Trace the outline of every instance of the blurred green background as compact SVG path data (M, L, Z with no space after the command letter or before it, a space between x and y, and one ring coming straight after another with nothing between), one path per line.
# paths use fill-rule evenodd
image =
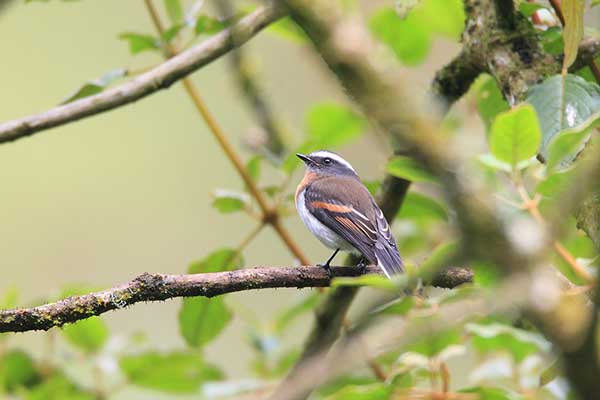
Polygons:
M60 289L75 283L102 289L131 279L142 272L184 273L189 263L203 257L216 248L237 245L257 224L245 214L221 215L211 207L213 190L220 188L242 190L242 183L178 83L169 89L122 108L0 146L0 240L1 268L0 293L18 287L20 306L56 295ZM40 112L57 105L81 84L116 68L140 68L163 61L158 52L130 56L126 43L116 38L123 31L154 33L142 1L107 0L71 2L14 2L0 14L1 73L0 122ZM337 83L311 49L263 32L245 47L271 103L292 134L287 139L291 148L303 142L306 107L320 99L347 102ZM250 292L228 296L227 303L237 312L234 321L207 350L207 358L220 363L232 378L245 377L252 354L248 345L250 325L239 315L253 315L266 323L275 312L305 296L309 290L280 289ZM257 127L232 78L227 61L222 59L191 75L205 101L235 147L248 159L250 155L242 141ZM103 317L117 338L142 331L153 348L166 349L184 346L178 330L177 315L181 299L161 303L139 304L127 310L108 313ZM368 134L339 150L367 180L382 177L389 150L373 134ZM270 228L266 228L244 253L246 266L293 265L295 261ZM458 43L436 38L428 61L417 68L401 70L415 86L415 93L426 93L434 71L458 51ZM284 222L312 261L323 261L330 253L311 236L294 214ZM42 355L48 336L32 332L17 335L10 339ZM308 316L300 320L287 340L294 342L302 341L311 321ZM282 177L276 170L264 167L263 182L279 182ZM290 186L290 192L302 175L298 168ZM121 398L133 398L129 388Z

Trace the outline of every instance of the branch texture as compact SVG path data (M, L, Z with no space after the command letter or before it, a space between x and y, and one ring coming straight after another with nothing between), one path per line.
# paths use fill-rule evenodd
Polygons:
M0 143L12 141L28 136L41 131L62 125L134 102L162 89L166 89L179 80L213 61L234 48L243 44L269 24L275 21L284 15L283 7L270 5L258 9L242 19L230 29L235 29L237 42L233 43L229 38L229 29L215 35L184 52L172 58L148 72L126 83L93 96L87 97L49 110L40 114L34 115L0 124Z
M222 272L184 275L153 274L145 273L125 284L106 290L79 296L74 296L52 303L30 308L0 311L0 332L19 332L35 330L43 330L99 315L112 310L121 309L139 302L160 301L178 297L188 297L197 296L212 297L229 293L256 289L324 287L330 286L331 280L323 268L307 266L305 267L261 267ZM442 286L449 284L455 286L472 281L472 273L467 268L451 268L433 282ZM350 277L362 275L359 267L332 267L333 277ZM380 274L379 267L368 267L365 273Z

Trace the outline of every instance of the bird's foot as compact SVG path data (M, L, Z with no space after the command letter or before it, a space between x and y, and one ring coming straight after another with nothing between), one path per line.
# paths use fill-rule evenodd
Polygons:
M331 268L329 264L329 262L328 262L324 264L317 264L317 266L323 268L325 271L329 279L332 279L333 276Z
M368 263L365 257L363 256L360 260L358 264L356 265L359 269L359 271L361 275L366 273L367 269Z

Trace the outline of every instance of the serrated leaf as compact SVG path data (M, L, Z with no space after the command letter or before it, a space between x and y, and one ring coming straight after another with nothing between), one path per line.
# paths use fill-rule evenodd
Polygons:
M386 172L396 177L402 178L414 182L438 183L437 179L427 171L426 171L412 158L405 156L396 156L389 161L386 167Z
M183 11L182 6L180 0L164 0L164 4L167 14L169 18L173 24L177 24L181 22L183 18Z
M205 297L196 297L192 298L185 298L179 313L179 319L180 333L190 347L201 347L213 340L219 335L232 319L232 313L226 305L222 297L207 298Z
M589 82L578 76L569 74L565 76L556 75L533 87L529 90L526 101L534 106L538 116L542 133L542 144L539 152L541 157L546 160L548 156L548 146L555 137L563 131L572 129L581 131L592 125L600 115L600 88L597 84Z
M212 204L219 212L224 213L231 213L243 210L247 206L249 202L249 197L245 194L232 191L224 190L217 190L214 195L214 199Z
M222 379L223 375L218 369L204 362L200 355L193 353L176 352L168 353L147 352L143 354L123 356L119 361L120 368L129 381L135 385L170 393L196 393L203 382Z
M537 334L498 323L486 324L480 324L470 323L465 326L465 330L471 334L474 347L481 352L493 352L504 351L510 353L514 358L516 362L521 362L526 357L539 351L546 351L550 349L550 343Z
M563 30L564 51L563 68L563 73L566 73L567 69L572 65L576 58L579 45L583 37L584 25L584 0L562 0L561 5L565 24Z
M530 104L524 104L502 113L497 116L492 125L490 139L490 149L493 156L499 160L508 163L514 168L521 162L532 158L537 152L539 148L541 140L541 133L535 110Z
M157 50L161 48L161 43L159 39L151 35L134 33L132 32L127 32L119 34L118 38L122 40L127 41L129 48L131 54L137 54L141 52L146 51Z
M86 352L96 352L102 348L108 339L109 333L106 323L99 316L93 316L93 317L70 324L63 327L61 332L64 335L68 342Z

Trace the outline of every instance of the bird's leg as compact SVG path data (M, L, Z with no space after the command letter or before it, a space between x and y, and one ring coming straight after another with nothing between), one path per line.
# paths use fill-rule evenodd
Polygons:
M341 249L336 249L334 252L326 262L325 264L318 264L316 265L325 269L329 278L333 277L332 276L332 274L330 266L331 261L332 261L339 251Z
M360 269L360 273L361 275L365 273L368 265L368 261L364 255L362 255L360 260L358 264L356 266Z

